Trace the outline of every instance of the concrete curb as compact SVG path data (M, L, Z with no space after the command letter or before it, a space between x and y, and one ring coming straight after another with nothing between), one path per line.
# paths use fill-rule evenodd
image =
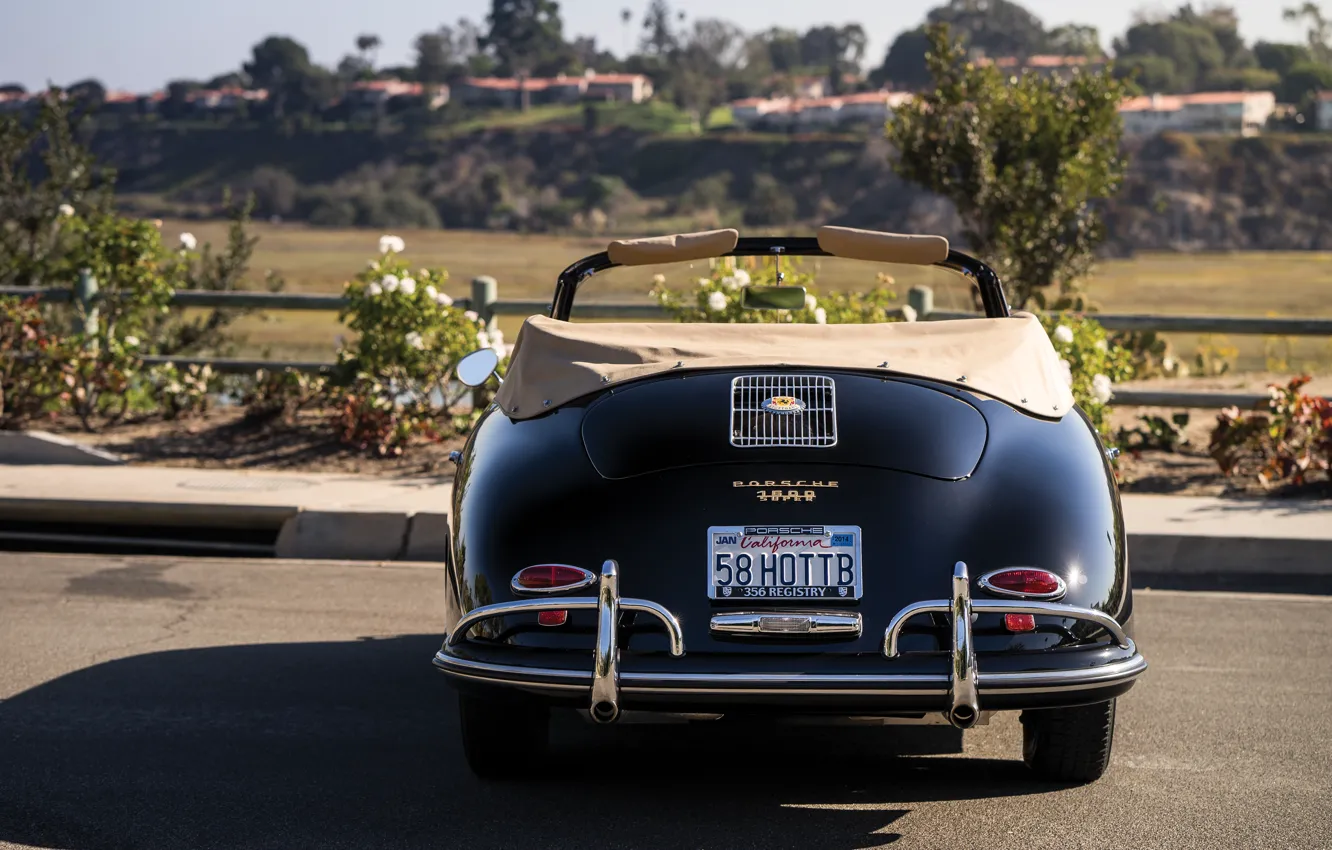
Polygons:
M52 434L39 431L6 432L0 432L0 464L13 465L124 466L125 461L117 455Z

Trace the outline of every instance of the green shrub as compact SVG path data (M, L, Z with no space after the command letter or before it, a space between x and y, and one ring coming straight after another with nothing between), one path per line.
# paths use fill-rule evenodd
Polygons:
M489 333L475 312L459 310L442 290L448 276L443 269L411 271L400 255L402 240L388 235L381 240L382 255L345 287L349 303L339 317L356 335L337 354L334 423L345 443L381 455L397 455L414 438L437 440L449 432L452 420L447 412L466 390L450 390L454 366L462 356L480 347L503 347L498 330Z
M1209 452L1227 478L1236 475L1253 476L1265 487L1275 484L1303 485L1310 482L1311 475L1321 474L1325 480L1332 465L1332 404L1322 397L1306 394L1301 390L1311 379L1309 375L1292 379L1286 386L1272 385L1266 411L1245 413L1234 407L1221 411L1209 442Z
M691 289L683 292L666 288L664 276L657 276L650 293L675 321L686 322L753 323L808 323L829 324L897 321L903 319L906 308L893 308L894 293L884 285L865 292L831 292L821 296L813 289L814 276L801 272L798 261L787 259L782 262L785 285L805 286L808 291L805 307L799 310L751 310L742 307L742 290L749 285L772 285L776 283L777 265L771 260L738 262L733 257L714 261L710 277L699 278ZM880 283L891 284L891 279L881 275Z
M1109 438L1108 407L1114 384L1133 378L1131 353L1123 347L1111 344L1103 327L1093 319L1085 315L1072 313L1049 313L1039 316L1060 359L1076 402L1105 440Z
M66 382L69 375L58 353L60 341L45 317L36 298L23 300L6 297L0 299L0 430L13 430L23 428L32 421L59 408L69 388Z

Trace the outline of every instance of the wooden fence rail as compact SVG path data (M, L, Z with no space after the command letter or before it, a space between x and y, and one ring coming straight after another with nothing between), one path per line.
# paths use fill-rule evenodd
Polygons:
M1094 318L1108 330L1280 336L1332 336L1332 318L1289 318L1096 313ZM189 308L224 308L266 310L339 311L348 304L343 295L252 292L177 291L172 298L172 305ZM1235 406L1249 409L1266 402L1267 394L1129 390L1116 391L1112 404L1207 409ZM528 299L500 300L496 279L484 275L472 281L472 297L456 299L455 306L473 310L492 327L497 316L524 316L549 313L550 301ZM251 373L258 370L317 372L327 371L332 364L325 362L153 356L144 358L149 363L171 362L179 366L206 365L224 373ZM53 303L82 303L85 316L95 310L100 297L94 280L82 279L75 287L0 287L0 296L35 297ZM639 320L664 319L668 314L654 303L584 301L575 310L579 318ZM976 317L976 313L933 310L933 291L919 285L908 292L908 302L923 320L939 320Z

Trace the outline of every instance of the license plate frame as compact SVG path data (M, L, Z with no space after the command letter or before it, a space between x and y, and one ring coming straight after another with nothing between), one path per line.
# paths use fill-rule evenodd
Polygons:
M744 525L712 526L708 528L707 590L709 600L786 604L805 601L825 602L855 602L863 597L863 535L860 526L802 524L778 526L752 526ZM847 564L844 557L850 557L851 582L831 581ZM717 581L729 566L730 582ZM750 580L742 584L739 580L745 566ZM728 555L728 559L719 562L718 554ZM785 575L791 575L792 583L784 583ZM821 584L810 582L814 578L825 579ZM769 576L776 580L771 583L762 581Z

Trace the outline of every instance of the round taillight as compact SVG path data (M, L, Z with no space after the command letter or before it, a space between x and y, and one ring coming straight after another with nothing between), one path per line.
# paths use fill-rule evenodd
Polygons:
M596 581L596 576L589 571L575 566L556 564L544 564L526 567L515 574L511 582L512 591L521 594L541 594L564 593L587 587Z
M1031 568L1010 568L989 573L980 579L979 584L985 590L1000 595L1032 599L1053 599L1063 596L1066 590L1065 582L1057 575L1046 570Z

